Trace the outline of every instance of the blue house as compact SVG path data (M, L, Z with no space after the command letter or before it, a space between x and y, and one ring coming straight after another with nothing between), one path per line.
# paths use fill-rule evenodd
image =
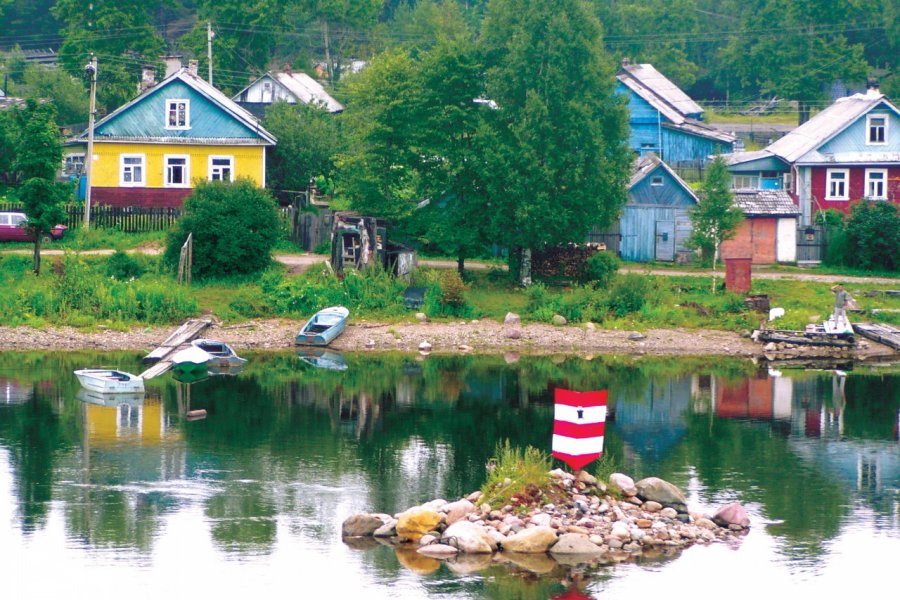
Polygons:
M718 130L703 122L703 109L679 88L649 64L631 64L625 59L618 74L617 93L628 95L629 120L631 129L630 144L633 150L641 155L651 151L669 164L676 166L693 166L705 163L714 154L731 152L735 137L729 133Z
M686 243L692 231L689 211L698 201L696 194L669 166L653 153L647 153L635 160L628 192L628 200L618 225L620 239L619 254L623 260L640 262L685 260L691 255Z

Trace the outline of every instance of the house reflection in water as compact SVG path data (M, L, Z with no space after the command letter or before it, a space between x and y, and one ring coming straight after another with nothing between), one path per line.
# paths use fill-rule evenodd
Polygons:
M88 441L92 447L99 447L126 443L152 446L160 444L164 439L177 441L181 436L181 432L170 425L159 397L144 397L144 394L124 394L90 397L82 390L78 397L85 403L86 433Z

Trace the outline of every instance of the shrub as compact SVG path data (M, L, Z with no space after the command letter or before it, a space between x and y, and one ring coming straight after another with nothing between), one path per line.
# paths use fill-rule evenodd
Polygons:
M644 275L634 274L627 274L621 277L617 278L611 289L606 301L606 309L616 316L621 317L638 312L647 304L656 290L653 279Z
M426 277L426 290L424 306L425 312L431 316L448 316L467 317L472 315L473 311L464 294L469 289L456 270L444 270L438 274L432 273Z
M512 502L512 496L535 496L527 493L526 488L537 490L546 487L549 482L549 472L552 463L550 458L546 453L531 446L521 449L512 447L508 439L497 444L494 455L489 462L489 473L482 489L481 503L488 503L492 506L503 506Z
M900 215L896 206L887 202L875 202L863 201L856 204L851 210L850 217L846 225L846 245L854 250L846 254L848 265L870 270L879 269L892 271L900 269Z
M457 270L446 270L441 275L441 301L443 305L457 308L466 304L466 300L464 295L467 288Z
M620 267L620 262L616 256L608 251L601 251L594 254L588 258L585 271L585 282L590 282L596 287L606 287L611 283L616 273Z
M185 202L185 213L168 236L164 262L173 270L177 267L181 248L189 233L193 233L193 275L197 279L257 273L269 266L271 251L280 236L280 226L274 201L270 195L248 178L240 178L232 183L219 181L200 182Z
M110 256L107 262L106 271L107 276L114 279L122 281L127 281L131 279L136 279L142 276L144 272L144 267L140 264L138 260L121 250L118 250Z

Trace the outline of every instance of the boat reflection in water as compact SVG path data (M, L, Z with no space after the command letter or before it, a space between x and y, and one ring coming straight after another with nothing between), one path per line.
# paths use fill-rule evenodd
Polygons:
M304 348L298 351L298 356L303 362L318 368L339 371L347 370L348 366L344 357L340 352L318 348Z

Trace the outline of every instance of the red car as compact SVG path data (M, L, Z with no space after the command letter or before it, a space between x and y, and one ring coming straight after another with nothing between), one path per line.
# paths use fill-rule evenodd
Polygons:
M34 237L26 230L24 226L27 219L26 214L19 212L0 212L0 241L34 241ZM63 225L56 225L51 231L49 235L46 235L42 241L48 242L52 239L57 240L62 237L67 227Z

